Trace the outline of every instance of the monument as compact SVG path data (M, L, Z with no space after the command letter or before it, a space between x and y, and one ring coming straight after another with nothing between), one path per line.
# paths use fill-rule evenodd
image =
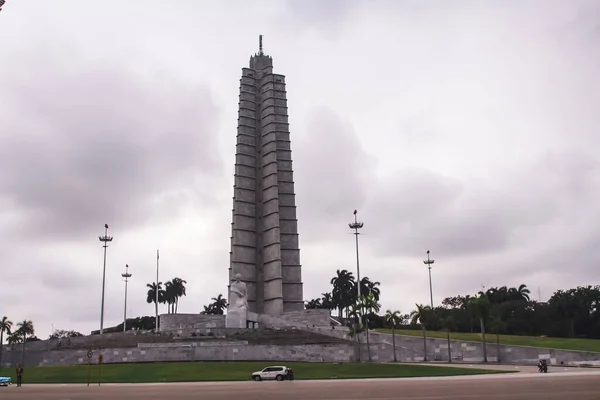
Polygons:
M229 291L229 303L226 316L226 327L231 328L247 328L248 307L246 285L241 279L241 274L236 274L235 279L231 285Z
M245 283L247 291L247 308L250 313L277 315L290 311L304 310L303 293L291 150L285 80L284 75L273 73L273 62L271 57L263 53L262 34L259 38L259 52L250 57L249 68L242 68L240 86L235 168L229 280L239 275L239 281ZM237 294L229 292L229 303L235 302Z

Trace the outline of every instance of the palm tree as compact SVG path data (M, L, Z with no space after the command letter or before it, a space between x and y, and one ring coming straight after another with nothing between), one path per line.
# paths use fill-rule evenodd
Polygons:
M369 333L369 324L368 316L373 310L376 314L380 309L380 304L375 300L375 296L372 293L366 296L362 296L357 300L357 304L359 308L362 312L365 326L366 330L367 342L368 358L371 362L370 342Z
M393 346L394 358L394 362L397 362L396 350L395 335L395 327L402 323L402 317L400 311L396 310L397 311L392 311L388 309L385 314L384 318L387 323L391 325L392 331Z
M454 319L451 315L447 315L440 318L440 322L441 322L443 327L447 334L448 357L448 362L450 363L452 362L451 351L450 331L454 328Z
M28 320L23 320L17 324L18 328L18 329L15 333L19 332L18 333L23 339L22 353L21 362L23 365L24 361L24 357L26 341L27 335L33 336L35 332L34 329L32 321Z
M479 319L482 338L483 354L483 361L487 363L487 354L485 332L485 322L488 318L489 312L491 305L486 295L482 293L477 297L471 300L471 306L476 315Z
M349 309L354 302L355 297L354 296L355 281L352 273L346 270L341 270L337 269L335 277L331 279L330 283L333 285L332 296L335 303L337 304L339 312L338 316L341 320L343 310L346 310L346 314L348 314Z
M526 301L530 301L530 291L525 284L521 284L517 289L517 292L520 296L522 300Z
M335 303L333 300L331 293L322 293L321 304L324 309L326 309L331 310L336 308Z
M157 316L158 314L158 304L164 302L163 297L164 299L164 291L162 288L162 282L158 282L158 287L155 281L150 284L146 284L149 289L147 293L147 303L152 304L150 303L155 303L155 310ZM158 289L158 302L156 302L156 295ZM155 325L155 330L157 327Z
M506 329L507 324L502 320L498 314L494 313L490 316L488 323L488 327L492 333L496 334L497 359L497 362L500 363L501 362L500 351L500 345L499 334Z
M2 365L2 355L4 339L4 334L6 333L9 337L11 334L11 329L13 324L5 315L0 321L0 368Z
M214 313L213 309L211 304L203 306L203 310L200 314L210 315Z
M211 305L217 312L218 315L223 315L228 306L227 301L223 296L224 295L220 294L216 297L212 298L213 302Z
M357 361L361 361L361 357L360 352L361 354L360 343L360 334L365 330L364 325L360 324L360 322L356 322L349 327L349 331L347 335L350 339L355 339L355 347L356 359ZM350 313L356 313L356 310L354 310Z
M22 342L22 336L19 334L21 333L16 331L7 336L7 343L12 345L17 344Z
M360 338L360 334L364 332L365 328L361 321L361 309L358 303L356 303L351 306L350 311L348 317L353 319L353 324L349 327L349 331L348 336L356 339L356 345L355 345L357 357L357 361L361 361L361 353Z
M168 314L170 314L174 313L175 300L177 296L176 297L175 287L172 281L167 281L165 284L164 294L163 299L163 303L166 303L168 307Z
M429 321L433 319L432 310L430 306L425 306L421 304L416 304L417 309L412 312L411 315L412 320L411 323L415 325L418 323L421 325L423 335L424 353L424 361L427 361L426 331L426 326Z
M307 301L305 301L306 305L305 306L306 309L319 309L323 308L323 306L321 302L321 299L317 298L318 299L314 299Z
M360 287L361 285L361 295L364 296L368 296L369 294L373 294L376 300L379 301L380 294L380 290L378 287L380 284L380 282L373 282L367 277L365 277L361 279Z
M177 277L176 277L171 280L175 297L175 306L174 313L177 313L178 305L178 301L180 297L185 296L186 296L186 289L185 284L187 284L187 281Z

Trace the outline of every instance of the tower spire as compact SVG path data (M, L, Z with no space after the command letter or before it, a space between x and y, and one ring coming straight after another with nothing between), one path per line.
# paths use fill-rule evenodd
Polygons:
M259 35L259 55L263 55L263 46L262 41L263 35Z

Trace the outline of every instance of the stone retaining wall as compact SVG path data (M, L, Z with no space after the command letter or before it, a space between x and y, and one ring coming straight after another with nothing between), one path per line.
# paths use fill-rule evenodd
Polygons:
M97 363L98 355L102 354L104 363L185 361L267 361L271 362L282 361L337 362L346 362L354 359L354 349L352 344L300 345L283 346L269 345L250 345L243 341L238 342L216 343L164 343L142 344L138 347L132 348L104 349L94 352L92 362ZM83 350L54 350L52 351L25 351L24 367L38 366L88 364L87 351ZM15 367L21 360L21 351L8 351L3 357L3 364L7 367Z
M509 363L536 364L539 359L548 359L551 365L600 365L600 353L539 348L533 347L500 345L500 361ZM396 335L396 357L399 362L424 361L423 341L422 337ZM450 340L450 346L452 361L475 362L483 362L483 345L479 342L471 342L455 340ZM376 332L370 332L371 354L372 360L383 362L393 361L394 356L392 335ZM426 338L427 361L448 361L448 346L447 339ZM304 328L313 332L340 338L348 338L348 328L344 327L326 328ZM498 362L498 347L495 343L495 335L489 335L486 347L488 362ZM360 336L361 346L361 356L363 360L367 360L366 336L363 332Z

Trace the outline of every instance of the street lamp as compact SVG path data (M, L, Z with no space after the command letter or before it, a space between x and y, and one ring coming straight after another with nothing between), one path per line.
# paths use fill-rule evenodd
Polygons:
M435 260L431 260L430 257L430 252L431 251L427 250L427 260L423 261L428 267L429 273L429 278L430 294L431 308L433 308L433 299L432 290L431 271L431 264L433 264Z
M126 264L126 272L120 275L124 278L125 278L125 292L124 311L124 322L123 331L126 332L126 324L127 304L127 293L128 279L133 275L129 273L128 272L128 264Z
M100 328L100 334L103 334L103 324L104 310L105 288L105 281L106 259L106 254L108 243L112 241L114 237L110 237L107 235L108 225L109 224L105 224L105 236L99 236L99 241L103 242L104 252L103 271L102 286L101 313Z
M354 223L349 223L349 227L354 230L355 239L356 247L356 254L357 276L357 281L358 295L359 299L361 295L361 283L359 263L359 250L358 237L359 233L358 230L362 228L364 224L357 221L357 210L354 210Z

